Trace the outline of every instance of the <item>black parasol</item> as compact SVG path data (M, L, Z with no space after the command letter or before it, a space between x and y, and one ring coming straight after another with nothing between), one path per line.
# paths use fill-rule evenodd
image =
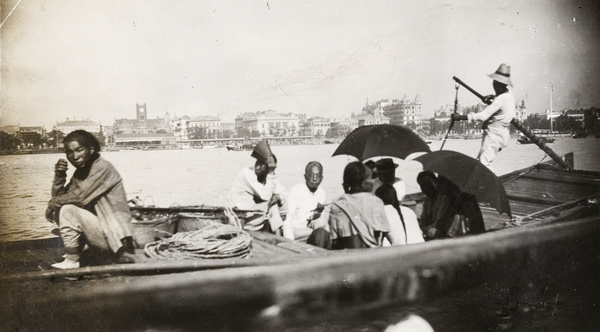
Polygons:
M359 127L353 131L341 142L339 146L333 154L333 156L340 155L350 155L355 157L362 161L373 157L384 156L395 157L404 159L409 155L416 152L431 152L426 142L410 129L404 126L387 124L369 125Z
M422 155L414 159L422 164L424 170L429 170L442 176L454 183L463 192L475 195L478 201L488 203L497 210L500 214L505 213L510 217L511 213L508 198L504 187L497 176L488 168L475 159L458 152L445 150L447 151L436 151Z

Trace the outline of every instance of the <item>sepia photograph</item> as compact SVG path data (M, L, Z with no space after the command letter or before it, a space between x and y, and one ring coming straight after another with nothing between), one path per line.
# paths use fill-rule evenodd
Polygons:
M396 332L457 331L597 331L600 327L600 46L600 2L588 0L401 1L397 0L259 1L80 0L76 1L0 0L0 324L5 331L324 331Z

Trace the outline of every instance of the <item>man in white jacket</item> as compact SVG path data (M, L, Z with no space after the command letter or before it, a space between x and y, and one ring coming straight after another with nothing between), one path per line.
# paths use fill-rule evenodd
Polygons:
M478 113L471 113L467 115L453 114L451 118L455 121L467 120L471 121L483 121L482 129L484 130L481 147L477 158L483 164L489 168L500 150L506 148L510 138L509 126L515 112L515 100L511 91L508 86L513 87L510 77L510 66L501 63L497 71L487 76L493 79L493 87L496 95L486 96L484 102L489 105L482 111Z
M325 248L329 248L331 244L330 236L328 230L328 223L329 209L326 205L326 192L319 186L323 178L323 168L320 162L312 161L306 165L304 177L306 182L296 184L290 189L288 197L288 208L289 212L283 226L283 233L285 237L298 241L303 242Z

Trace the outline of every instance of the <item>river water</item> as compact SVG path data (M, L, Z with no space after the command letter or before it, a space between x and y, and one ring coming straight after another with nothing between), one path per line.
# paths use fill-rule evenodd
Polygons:
M103 157L112 163L121 174L129 198L140 197L145 203L163 207L175 205L229 205L229 191L233 180L241 168L252 166L254 161L250 151L229 151L223 148L210 149L158 150L143 151L127 150L101 153ZM34 154L30 155L0 155L0 240L19 240L49 237L54 226L45 220L44 213L49 198L54 165L59 158L64 158L64 154ZM343 193L342 184L342 175L345 164L355 159L347 156L332 156L338 144L322 145L275 145L271 147L278 158L278 166L276 173L283 185L288 189L295 184L303 181L304 166L311 160L320 161L324 167L324 178L322 184L330 200ZM556 141L548 145L559 155L575 152L575 168L580 169L600 171L600 138L574 139L567 137L557 137ZM543 151L533 144L519 145L513 137L508 148L500 153L493 166L498 175L548 160ZM408 193L420 191L415 179L422 166L419 162L398 160L397 175L405 180ZM475 157L480 144L480 140L447 140L444 150L454 150ZM433 141L430 147L435 151L441 146L441 141ZM70 166L69 178L74 169Z

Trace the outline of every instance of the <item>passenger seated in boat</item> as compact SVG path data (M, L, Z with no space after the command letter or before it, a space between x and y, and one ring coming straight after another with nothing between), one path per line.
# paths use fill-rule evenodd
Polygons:
M466 193L462 193L458 187L444 177L437 176L432 172L428 171L424 171L418 174L417 180L422 191L426 196L423 203L423 209L419 223L423 231L428 239L447 238L468 234L477 234L485 231L483 219L478 203L473 195Z
M485 232L485 227L483 217L478 203L475 196L471 194L462 192L456 185L447 179L441 176L438 176L440 191L451 197L451 204L455 214L450 226L446 233L446 237L454 237L469 234L479 234Z
M452 207L452 201L451 197L443 192L439 189L440 185L438 177L432 171L423 171L417 175L417 182L425 196L421 215L419 219L420 226L427 239L442 238L443 230L447 230L454 217L455 213Z
M59 159L55 166L55 174L51 192L52 198L48 204L45 217L50 221L58 224L64 246L65 258L63 262L57 263L51 266L62 269L80 267L80 254L84 245L84 238L90 246L113 252L116 258L127 258L130 262L134 253L133 232L131 221L131 215L121 177L112 164L100 157L100 145L97 139L89 132L82 130L77 130L68 134L63 141L66 157L76 169L69 182L65 187L68 165L65 159Z
M395 189L397 193L398 197L398 201L402 201L406 193L405 183L401 178L397 177L395 170L398 166L398 164L395 164L391 158L384 158L379 160L375 164L375 169L377 173L378 177L374 181L372 193L373 193L383 184L388 184L392 185Z
M329 209L325 205L326 195L325 191L319 187L323 178L323 168L320 162L312 161L306 165L304 174L305 182L297 184L290 189L288 200L288 212L286 220L284 222L283 232L284 236L290 239L310 244L324 248L331 248L331 243L328 223Z
M345 168L343 176L343 185L345 193L331 205L329 220L333 249L369 248L382 246L382 239L390 233L390 228L382 201L371 193L373 182L371 170L360 162L351 162Z
M275 172L277 164L277 160L275 156L271 151L266 141L261 141L254 149L252 155L256 160L254 167L243 168L234 180L231 191L233 205L239 209L246 210L259 210L255 214L246 218L246 224L242 227L246 230L257 231L263 231L280 234L283 221L280 213L284 205L285 194L285 190L277 178Z
M383 246L412 244L424 242L423 235L419 225L417 217L413 210L407 207L400 205L395 188L389 184L383 184L375 191L375 195L383 201L385 211L390 227L390 231L387 238L383 239Z
M378 176L376 167L376 163L372 160L368 160L364 162L364 165L368 167L371 171L372 173L372 177L374 180L377 179Z

